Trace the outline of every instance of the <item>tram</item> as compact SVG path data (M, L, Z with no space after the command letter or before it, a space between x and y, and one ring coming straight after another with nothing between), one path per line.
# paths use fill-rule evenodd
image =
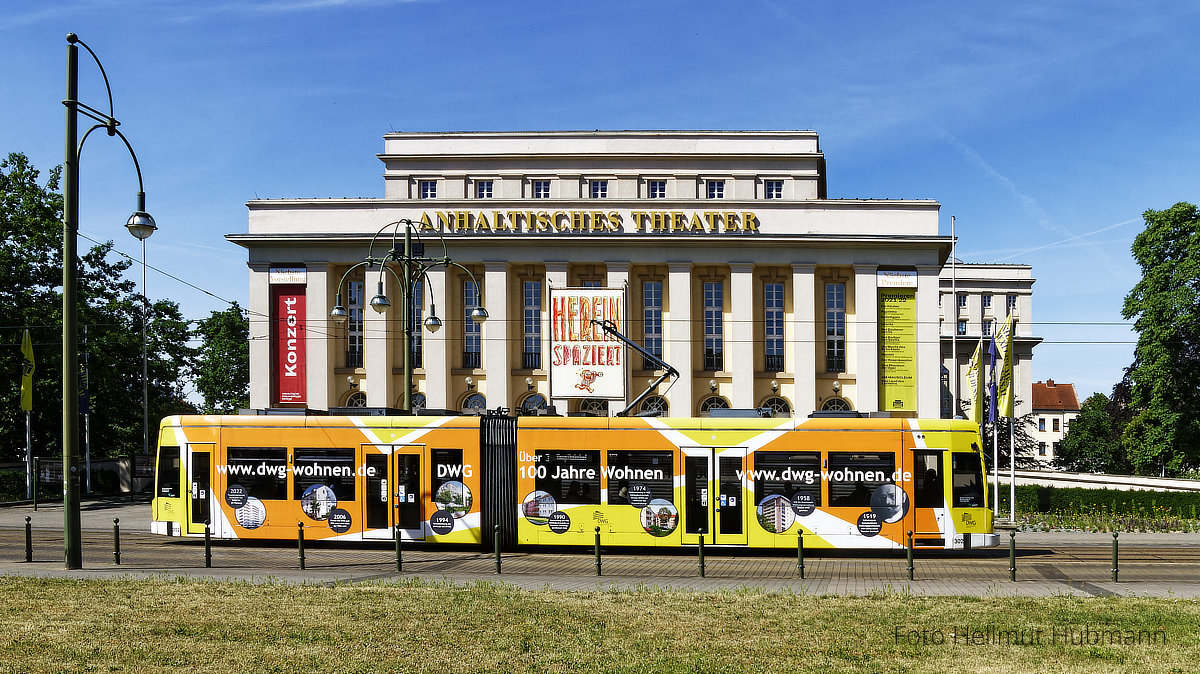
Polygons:
M906 546L909 531L917 548L964 549L996 546L977 426L965 421L886 418L755 418L427 416L176 416L163 419L158 436L152 532L173 536L203 536L207 525L213 538L294 540L302 527L306 538L352 541L394 540L493 547L591 545L598 529L605 546L671 547L705 545L758 548L794 547L801 532L807 548L898 549Z

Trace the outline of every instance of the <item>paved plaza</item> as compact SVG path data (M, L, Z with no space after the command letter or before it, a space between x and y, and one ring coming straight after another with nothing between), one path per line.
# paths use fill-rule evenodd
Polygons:
M862 595L897 592L918 595L1016 596L1115 596L1200 597L1200 534L1121 534L1119 582L1112 582L1111 533L1025 532L1017 533L1017 582L1011 582L1007 534L1002 535L1002 548L961 553L918 551L911 582L904 552L886 554L845 551L809 551L805 556L804 579L799 578L795 551L768 553L708 549L702 578L694 548L671 553L604 549L599 577L592 550L503 552L499 575L493 553L467 549L430 548L415 544L404 546L401 571L397 573L394 547L308 543L302 570L296 543L268 545L213 541L210 566L206 566L204 541L149 535L149 504L116 499L84 502L82 512L84 569L68 571L63 566L62 505L0 507L0 574L84 578L206 578L262 582L311 583L392 582L403 579L456 583L497 582L524 588L568 590L620 590L654 588L707 591L752 589L822 595ZM32 529L33 559L26 562L25 525L27 516ZM120 521L120 565L114 557L113 519Z

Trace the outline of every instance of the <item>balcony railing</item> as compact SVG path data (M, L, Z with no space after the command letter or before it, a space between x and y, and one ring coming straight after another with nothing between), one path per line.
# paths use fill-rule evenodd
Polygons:
M780 372L784 370L784 355L764 355L764 371L769 372Z
M704 370L709 371L719 371L723 370L723 353L721 352L706 350L704 354Z
M345 353L345 363L347 368L359 368L363 367L363 352L359 350L347 350Z
M465 351L463 354L463 363L462 367L465 369L477 369L481 367L481 353L477 351Z
M522 369L541 369L541 352L523 352L522 357Z

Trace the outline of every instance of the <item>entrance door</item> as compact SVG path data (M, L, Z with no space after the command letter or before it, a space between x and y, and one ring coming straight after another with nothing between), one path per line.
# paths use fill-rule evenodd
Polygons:
M210 476L211 454L215 446L210 442L200 444L190 444L188 448L189 459L188 464L189 487L190 495L188 529L188 533L202 533L206 522L210 520L210 511L211 491Z
M743 545L747 544L747 519L753 505L746 501L745 476L746 448L726 447L684 447L684 528L683 543L697 545L702 535L706 544Z
M423 445L363 445L365 484L365 498L363 502L365 527L364 538L373 539L393 539L397 523L405 539L423 539L425 535L423 525L423 505L427 498L422 492Z

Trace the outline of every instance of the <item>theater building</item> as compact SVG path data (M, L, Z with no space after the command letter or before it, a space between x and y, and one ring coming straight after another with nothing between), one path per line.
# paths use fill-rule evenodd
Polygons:
M363 260L401 249L408 221L426 259L450 258L455 264L429 266L407 297L412 313L412 404L426 409L477 410L501 407L532 414L551 406L559 413L612 414L621 410L663 372L659 359L679 371L632 410L693 417L717 408L765 408L800 418L822 408L929 417L942 416L944 289L939 279L951 248L950 237L939 234L937 201L924 200L830 199L827 195L825 161L815 131L598 131L560 132L389 133L383 138L383 198L251 200L248 230L226 238L248 250L250 274L251 407L323 410L339 407L401 408L405 383L401 267L391 260L386 273ZM610 320L652 356L635 352L593 326L591 318ZM489 314L480 324L468 316L477 305ZM443 324L435 333L421 326L433 315ZM370 306L378 293L390 298L386 306ZM344 323L330 318L335 307L345 311Z

